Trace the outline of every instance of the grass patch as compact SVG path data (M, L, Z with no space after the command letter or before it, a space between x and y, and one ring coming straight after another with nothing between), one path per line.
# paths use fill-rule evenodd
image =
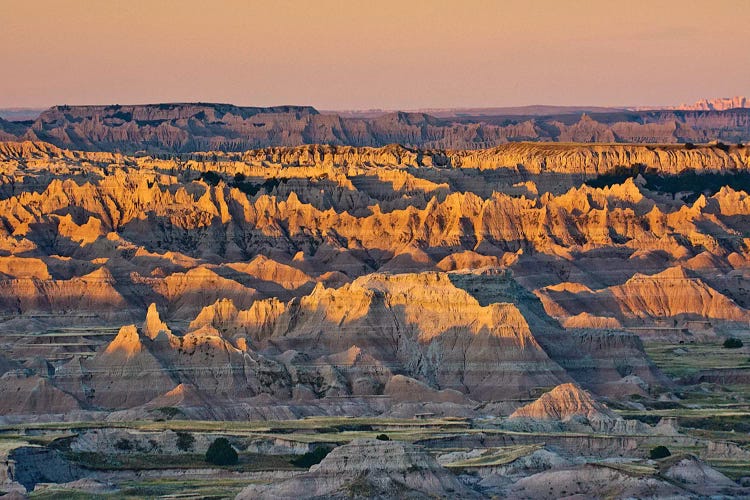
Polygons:
M716 341L692 344L659 343L651 342L644 345L645 350L654 363L666 374L674 378L687 377L706 370L727 369L750 369L748 362L748 354L745 349L725 349L721 341L717 339Z

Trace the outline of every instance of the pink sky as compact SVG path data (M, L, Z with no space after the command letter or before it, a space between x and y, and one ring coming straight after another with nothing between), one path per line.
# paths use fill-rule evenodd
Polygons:
M310 104L322 109L410 109L428 107L505 106L532 104L594 105L678 104L702 98L750 93L750 0L627 0L586 0L464 1L420 0L222 1L170 0L158 1L0 0L0 107L72 104L214 101L247 105Z

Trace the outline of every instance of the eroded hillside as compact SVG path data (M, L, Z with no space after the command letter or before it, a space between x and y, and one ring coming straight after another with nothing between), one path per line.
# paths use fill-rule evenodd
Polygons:
M44 392L43 400L20 397L2 408L4 413L123 410L144 414L171 401L193 409L196 416L239 418L341 412L368 414L408 409L412 384L423 386L423 399L439 412L465 412L477 402L499 401L508 413L541 390L576 382L599 396L646 395L674 383L655 368L643 350L642 338L705 338L744 332L750 319L748 259L750 196L728 185L748 172L748 148L542 145L516 144L483 151L423 151L391 146L382 149L321 146L256 150L240 153L201 153L174 159L63 150L42 142L0 143L0 305L3 314L4 386L7 390ZM685 170L728 182L718 190L661 191L653 179L680 179ZM605 187L590 187L587 183L625 170L635 175Z

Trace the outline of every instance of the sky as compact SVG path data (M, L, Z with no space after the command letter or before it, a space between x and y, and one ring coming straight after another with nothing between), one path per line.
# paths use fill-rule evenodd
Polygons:
M0 107L44 107L56 104L119 104L198 101L260 106L286 104L312 105L320 109L404 109L532 105L672 105L704 98L750 94L750 0L454 0L273 0L269 1L209 0L0 0Z

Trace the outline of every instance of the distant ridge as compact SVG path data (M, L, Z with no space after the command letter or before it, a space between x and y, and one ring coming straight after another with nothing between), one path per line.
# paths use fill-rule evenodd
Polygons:
M670 110L693 111L724 111L734 109L745 109L750 108L750 99L743 96L735 96L733 97L711 98L701 99L691 104L682 104L675 106L642 106L627 108L636 111L649 110Z
M745 108L750 108L750 102L747 97L741 96L734 96L736 97L724 98L702 99L690 105L686 104L681 105L676 109L685 110L712 110L721 111L730 109Z
M376 147L395 143L425 149L483 149L510 142L658 143L703 143L717 140L728 143L750 142L750 109L710 110L666 110L632 111L610 108L593 108L544 106L423 112L390 112L365 116L320 112L313 107L288 105L267 107L238 106L224 103L163 103L139 105L54 106L43 112L33 121L9 121L0 119L0 139L42 141L64 148L88 151L159 154L186 153L201 151L242 151L266 147L320 144Z

